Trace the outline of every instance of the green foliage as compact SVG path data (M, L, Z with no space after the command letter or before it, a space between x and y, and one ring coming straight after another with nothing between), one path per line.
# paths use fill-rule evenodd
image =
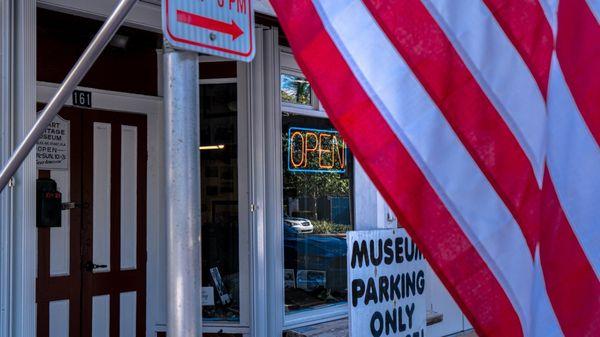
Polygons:
M326 221L311 221L314 227L313 234L336 234L345 233L353 229L350 225L337 224Z
M311 89L310 85L308 81L300 77L286 74L282 74L281 79L281 95L282 101L286 102L299 104L310 105L311 103Z
M290 172L286 170L284 174L284 184L285 188L294 193L287 194L285 195L305 196L309 196L316 199L320 197L331 196L348 196L350 192L350 181L341 174L333 173L314 173Z

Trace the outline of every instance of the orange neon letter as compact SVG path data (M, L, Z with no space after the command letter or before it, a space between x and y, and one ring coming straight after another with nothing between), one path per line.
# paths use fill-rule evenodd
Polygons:
M337 154L340 161L340 169L344 169L345 167L345 143L344 141L340 139L340 140L335 136L333 136L334 140L335 151ZM340 154L340 147L342 150L342 154ZM334 158L335 156L335 152L333 156Z
M298 168L299 167L303 164L304 160L305 147L304 138L301 132L297 131L295 131L291 136L289 142L290 143L289 150L290 155L291 163L294 168ZM301 152L301 161L297 164L294 160L294 155L295 149L294 144L294 140L296 136L300 136L300 143L302 147Z
M331 169L335 166L334 165L333 144L331 150L324 150L323 147L323 140L327 138L333 137L329 134L324 133L320 133L319 136L319 151L318 149L319 155L319 167L323 169ZM331 153L331 165L326 165L322 163L322 154L324 153Z
M307 167L309 163L309 157L308 159L309 152L313 152L317 151L318 147L318 138L316 134L312 132L306 132L305 144L304 148L305 156L306 160L303 167ZM314 137L315 141L314 147L309 147L309 138L310 136Z

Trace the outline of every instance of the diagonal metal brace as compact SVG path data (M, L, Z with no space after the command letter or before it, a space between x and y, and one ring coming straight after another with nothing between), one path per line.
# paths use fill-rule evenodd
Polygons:
M60 87L47 105L41 112L33 127L22 141L0 173L0 193L3 190L54 118L70 96L72 92L87 73L124 21L126 17L133 7L137 0L121 0L96 35L69 73Z

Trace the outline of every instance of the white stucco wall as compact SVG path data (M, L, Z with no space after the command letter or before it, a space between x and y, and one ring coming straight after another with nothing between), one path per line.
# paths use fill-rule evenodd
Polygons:
M355 176L354 186L355 190L355 214L356 224L355 229L360 230L390 228L397 227L397 219L383 198L379 193L370 179L356 160L354 168ZM431 268L427 265L426 290L426 298L427 308L444 315L442 322L432 325L427 328L427 335L437 337L446 335L462 331L470 327L460 309Z

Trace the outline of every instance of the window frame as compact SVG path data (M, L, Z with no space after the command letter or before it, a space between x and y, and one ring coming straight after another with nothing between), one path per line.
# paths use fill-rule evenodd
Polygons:
M239 293L240 313L238 321L215 320L206 320L202 317L203 332L208 333L239 333L245 335L251 331L252 303L251 294L252 290L251 263L251 253L250 242L252 225L248 216L250 213L248 195L250 180L249 173L250 171L248 153L246 146L251 133L247 113L237 113L238 163L237 171L238 179L238 229L239 233L238 252ZM199 79L198 84L198 91L202 85L227 84L237 84L237 98L238 112L249 110L245 97L248 89L244 82L240 77L241 68L240 63L236 62L238 72L237 77L223 78ZM222 58L199 56L199 62L233 62Z
M344 318L348 317L348 311L347 302L333 304L319 308L291 313L285 312L285 287L283 287L283 278L285 262L283 232L275 243L281 253L281 257L277 271L279 278L282 282L277 302L279 306L278 310L283 311L283 331L303 326L311 325ZM277 146L280 158L282 157L283 146L281 145L282 121L283 117L287 115L297 115L329 119L311 85L311 105L296 104L285 102L280 99L280 113L275 117L279 119L276 130L274 130L275 134L279 136L279 143ZM306 78L300 69L294 58L290 48L284 47L280 47L280 60L279 79L283 73ZM283 179L277 182L280 191L278 203L282 203ZM277 166L283 176L283 169L281 161L272 164ZM355 195L354 190L351 194L351 199L352 205L354 205ZM283 208L279 216L283 219ZM351 179L354 185L354 174ZM281 84L277 90L281 91ZM354 218L353 214L350 215Z
M294 58L290 48L280 47L280 69L279 78L283 74L300 77L306 79L306 76L303 74ZM280 99L282 108L281 111L289 110L293 113L297 112L297 113L301 114L308 111L320 111L325 118L327 118L324 110L320 109L320 103L311 85L311 104L304 104L285 102ZM279 90L281 90L281 86L280 84Z

